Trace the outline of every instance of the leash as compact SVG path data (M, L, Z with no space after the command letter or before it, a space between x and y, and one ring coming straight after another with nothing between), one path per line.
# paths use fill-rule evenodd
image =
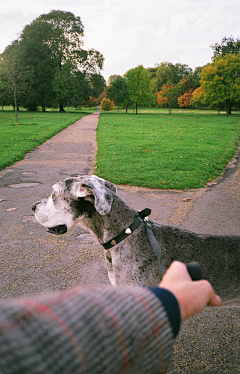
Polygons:
M146 218L144 219L146 227L149 240L151 245L158 260L160 269L163 276L166 272L166 270L161 261L161 248L153 233L151 224L149 223L148 218Z
M113 247L129 236L132 232L138 228L144 220L149 240L153 250L158 260L159 265L162 275L166 274L166 269L162 263L161 258L161 254L162 250L161 247L153 233L152 226L148 220L147 216L151 215L151 209L147 208L137 213L139 214L135 219L133 223L124 230L118 235L114 237L114 238L103 244L102 244L105 249L109 249ZM189 274L193 280L198 280L202 279L202 273L200 265L196 262L192 262L187 264L186 264Z
M161 273L162 273L163 276L166 272L166 269L162 263L161 260L161 254L162 250L160 245L156 239L152 230L152 226L148 220L148 218L144 218L144 219L146 226L148 237L151 245L158 260ZM196 262L193 262L186 264L188 272L190 276L193 281L201 280L202 278L202 273L201 266Z

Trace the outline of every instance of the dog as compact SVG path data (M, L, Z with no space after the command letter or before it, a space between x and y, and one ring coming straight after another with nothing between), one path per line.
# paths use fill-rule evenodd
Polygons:
M87 175L68 178L53 185L51 196L35 203L32 207L36 220L47 229L49 233L60 235L65 233L76 225L83 227L92 233L103 247L104 255L107 267L109 280L113 285L134 284L149 286L156 286L160 281L162 277L158 261L149 240L144 220L137 211L124 202L117 194L117 189L114 184L94 175ZM222 290L224 284L228 294L238 284L240 280L240 236L222 236L202 235L170 226L160 224L149 219L154 234L162 250L162 261L166 269L174 259L185 262L196 261L200 263L204 276L215 285L217 291Z

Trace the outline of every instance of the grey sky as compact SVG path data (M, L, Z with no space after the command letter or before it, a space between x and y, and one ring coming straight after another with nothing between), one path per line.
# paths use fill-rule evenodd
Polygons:
M103 74L106 79L113 74L123 75L126 71L141 64L145 67L151 67L160 62L184 63L193 68L211 62L212 51L210 44L221 41L223 36L232 36L236 38L240 36L240 25L239 21L240 7L239 0L151 0L66 0L1 0L0 25L0 52L4 50L6 46L16 39L26 25L30 23L39 16L52 10L63 10L72 12L76 16L80 16L85 29L84 48L93 48L101 52L105 59Z

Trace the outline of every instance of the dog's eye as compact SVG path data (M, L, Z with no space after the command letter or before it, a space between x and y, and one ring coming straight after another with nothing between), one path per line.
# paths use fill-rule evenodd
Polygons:
M52 198L54 199L56 196L54 191L52 191Z

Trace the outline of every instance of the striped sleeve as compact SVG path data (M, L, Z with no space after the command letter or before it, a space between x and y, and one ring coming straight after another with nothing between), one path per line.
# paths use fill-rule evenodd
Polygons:
M169 365L172 352L172 345L173 339L171 327L164 308L158 298L149 289L137 286L86 286L71 289L67 291L50 293L34 298L22 298L9 301L5 300L0 303L0 369L8 373L44 374L81 373L97 374L132 373L164 373Z

